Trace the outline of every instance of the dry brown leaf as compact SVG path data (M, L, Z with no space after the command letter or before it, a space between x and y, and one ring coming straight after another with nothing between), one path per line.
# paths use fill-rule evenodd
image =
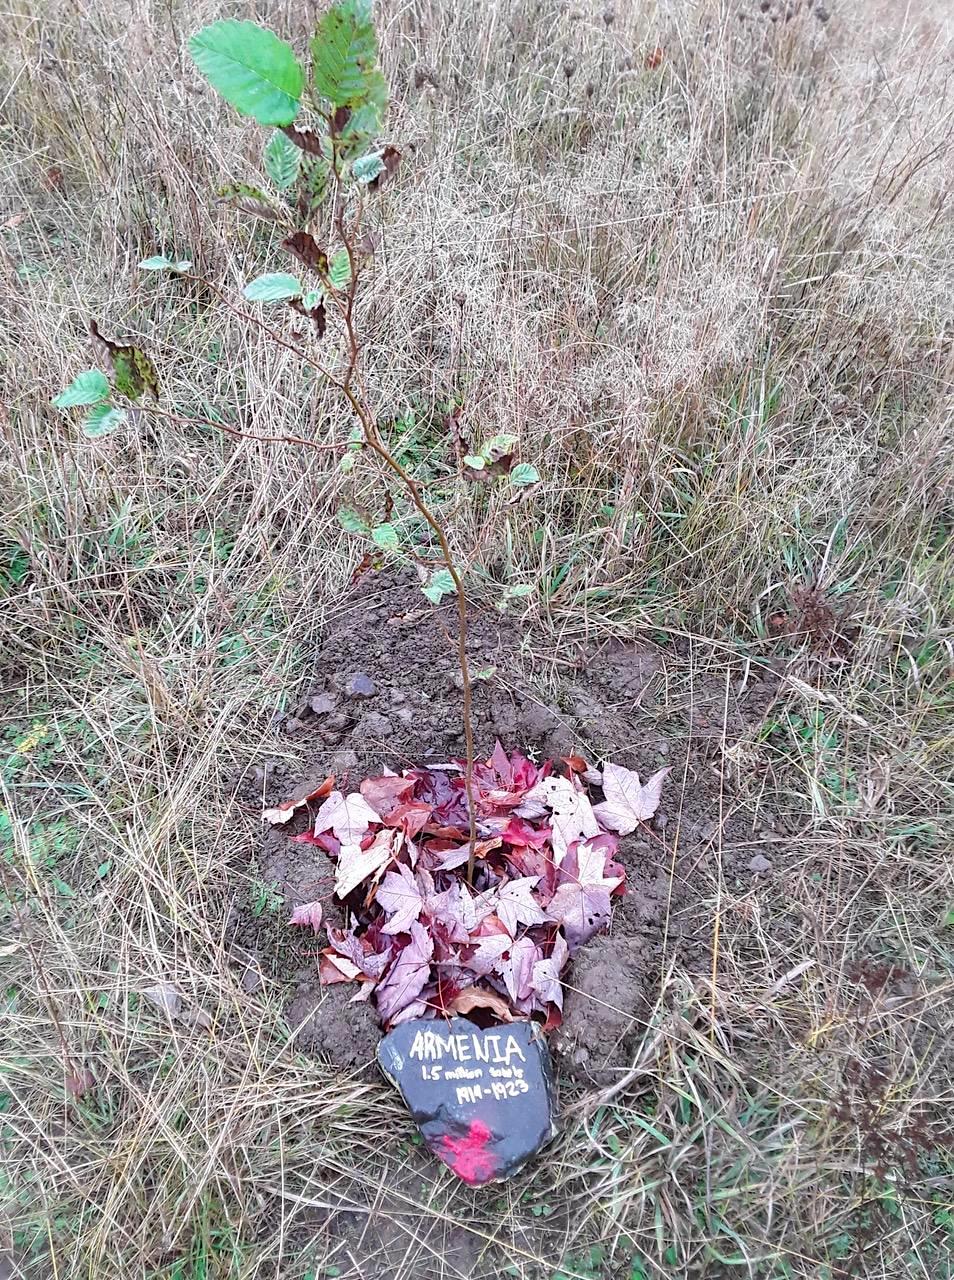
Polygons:
M487 1009L505 1022L513 1022L514 1016L507 1001L500 994L472 986L461 991L447 1006L449 1012L466 1015L477 1009Z
M298 809L311 801L328 795L334 786L335 776L330 774L318 787L308 783L278 805L263 811L263 820L268 822L272 825L280 825L286 823Z

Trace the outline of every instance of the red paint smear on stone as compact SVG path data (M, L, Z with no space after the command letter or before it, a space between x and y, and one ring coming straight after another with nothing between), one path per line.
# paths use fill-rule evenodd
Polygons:
M496 1171L496 1162L491 1152L485 1149L493 1134L481 1120L473 1120L464 1138L456 1139L443 1134L443 1151L438 1154L461 1179L471 1185L482 1183L491 1179Z

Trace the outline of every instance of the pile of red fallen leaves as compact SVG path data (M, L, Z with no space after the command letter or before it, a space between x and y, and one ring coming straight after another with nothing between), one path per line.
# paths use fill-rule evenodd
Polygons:
M466 883L469 823L463 765L460 761L367 779L349 796L333 789L333 778L313 793L266 812L266 820L283 824L301 804L324 796L310 831L293 839L322 847L335 863L335 896L349 908L350 929L327 928L328 946L318 953L319 976L322 983L358 982L355 1000L374 999L382 1023L391 1026L409 1018L450 1015L484 1008L501 1019L542 1013L550 1027L558 1024L562 1007L561 971L572 953L609 922L612 898L625 892L625 870L615 859L619 839L655 813L667 768L642 784L635 772L607 763L599 773L578 757L565 757L561 774L549 762L538 767L518 752L508 756L498 743L489 760L474 764L473 789L478 834L474 885ZM322 929L322 905L317 901L297 907L290 923ZM587 787L600 786L605 799L593 805Z

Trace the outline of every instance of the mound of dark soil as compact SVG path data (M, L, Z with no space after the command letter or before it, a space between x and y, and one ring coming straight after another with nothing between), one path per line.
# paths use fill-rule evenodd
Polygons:
M726 794L718 748L723 735L735 739L748 721L761 719L775 691L771 681L749 679L742 694L727 693L724 681L700 680L688 700L680 701L669 686L679 658L640 643L541 657L518 624L483 614L470 621L469 654L475 675L474 726L478 753L489 754L496 740L541 759L577 751L593 761L608 758L647 774L667 764L674 766L652 827L622 841L620 854L627 871L627 895L617 904L611 934L591 940L568 969L563 1025L551 1040L561 1068L583 1079L606 1084L626 1070L656 996L661 973L674 954L689 968L706 969L709 939L696 931L695 905L712 890L707 867L718 841L724 878L748 881L768 868L752 866L757 833L753 822ZM315 657L313 676L299 705L276 726L299 747L301 769L270 766L263 786L268 803L277 803L303 783L337 773L340 787L354 789L365 776L460 756L464 750L453 608L435 609L423 600L412 576L374 577L355 590ZM369 1068L380 1033L372 1007L351 1003L352 986L319 987L306 944L280 973L290 986L287 1017L299 1047L322 1055L340 1068ZM290 823L264 833L257 878L281 892L289 907L320 897L334 922L331 864L321 850L289 840L309 824L304 809ZM240 921L236 939L245 963L249 955L275 972L267 954L275 951L274 930L252 916ZM247 792L249 799L262 799L261 761L250 763L259 773ZM556 698L542 696L544 671Z

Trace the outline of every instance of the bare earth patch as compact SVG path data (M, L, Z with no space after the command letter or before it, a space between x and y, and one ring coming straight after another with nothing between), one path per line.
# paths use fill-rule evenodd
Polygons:
M497 739L540 760L579 751L594 761L608 754L645 774L674 764L654 821L620 842L620 858L627 872L627 892L616 905L610 934L596 937L579 952L567 973L564 1020L551 1041L563 1073L585 1084L612 1085L631 1065L634 1045L647 1026L667 967L675 963L704 974L710 965L711 938L698 930L699 902L710 894L717 851L723 877L730 883L749 887L775 866L757 852L764 842L757 816L734 800L708 763L726 706L723 691L709 686L677 725L659 715L659 690L666 678L666 653L639 643L560 655L559 676L549 698L532 679L525 636L506 619L476 614L471 621L471 662L483 676L474 690L477 751L488 755ZM275 764L262 779L242 784L242 797L260 796L269 805L336 772L346 788L386 767L397 769L451 759L461 751L459 676L452 639L453 615L423 607L412 575L366 578L317 651L306 694L279 727L300 747L301 773ZM373 1054L380 1032L373 1007L351 1003L351 986L319 987L311 934L290 936L276 945L274 924L248 914L233 924L243 963L251 956L291 988L285 1015L299 1047L322 1056L337 1068L373 1072ZM266 829L259 855L259 879L282 895L286 918L296 905L319 898L336 924L332 864L323 851L289 838L307 829L317 800L286 824ZM747 718L761 719L774 683L755 681L743 697L730 697L734 729Z

